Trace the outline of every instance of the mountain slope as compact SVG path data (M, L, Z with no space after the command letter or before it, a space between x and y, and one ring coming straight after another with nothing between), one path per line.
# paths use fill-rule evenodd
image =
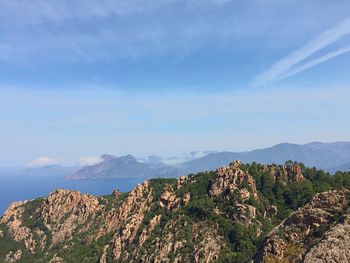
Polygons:
M215 153L215 151L191 151L193 152L183 153L179 154L179 155L168 157L163 158L159 156L153 155L144 158L140 158L139 161L145 163L151 163L155 164L158 163L162 163L168 165L177 165L185 162L194 160L205 156L212 153Z
M187 172L197 172L201 170L213 170L227 163L231 160L238 159L246 163L256 162L264 164L271 163L282 164L288 160L293 160L303 163L308 166L312 167L314 166L320 169L324 169L327 168L333 171L335 166L336 167L349 163L350 159L350 142L345 142L325 143L316 142L303 145L285 143L279 144L272 147L245 152L222 152L210 154L206 156L183 164L183 170Z
M338 171L350 171L350 162L339 166L327 168L325 170L329 171L330 173L334 173Z
M130 155L120 157L116 157L111 155L102 155L101 157L102 161L95 165L90 166L86 166L81 169L72 175L67 177L69 179L87 179L110 178L119 178L142 177L146 178L157 177L173 177L177 175L176 170L169 166L159 163L155 164L143 163L136 160L137 159Z
M0 220L0 261L17 262L206 262L245 262L254 257L259 261L259 246L263 241L265 251L271 237L281 231L269 231L277 225L287 235L296 231L303 243L312 244L319 237L326 241L325 232L338 222L338 214L346 213L349 199L347 190L336 190L313 197L315 193L350 186L350 173L344 173L332 178L322 171L306 168L290 162L285 165L244 165L236 161L229 165L210 172L205 172L176 179L154 179L146 181L127 194L116 191L107 196L94 196L66 190L57 190L47 197L13 204L7 210ZM295 223L301 218L300 230L284 227ZM305 231L312 225L312 233L318 233L317 238ZM303 209L297 210L313 199Z
M330 172L334 172L338 170L347 171L350 160L350 142L323 143L316 142L302 145L285 143L279 144L269 148L255 150L247 152L216 152L212 153L206 152L194 152L189 154L191 160L196 156L205 155L203 157L181 163L176 162L172 165L162 163L160 157L152 156L141 161L137 161L133 156L129 155L120 157L116 157L109 155L102 156L103 161L97 165L83 167L82 169L68 177L70 179L86 179L109 178L138 177L150 178L165 177L175 177L207 170L214 170L228 163L232 160L238 159L245 163L255 162L265 164L271 163L282 164L288 160L294 160L303 163L308 166L324 169Z
M269 233L255 262L302 262L347 262L341 259L350 258L350 242L346 242L348 235L344 228L349 229L349 201L350 194L349 190L336 190L317 194L310 203L292 214L283 221L280 225L276 227Z

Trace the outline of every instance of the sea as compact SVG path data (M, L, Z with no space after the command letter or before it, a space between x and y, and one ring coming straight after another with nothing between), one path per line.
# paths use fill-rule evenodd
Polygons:
M54 176L33 175L13 173L7 173L3 174L0 174L0 217L11 203L15 201L31 200L35 198L47 196L48 194L56 189L60 189L77 190L83 193L88 193L96 195L106 195L112 193L112 191L117 189L123 192L127 192L134 188L138 184L143 182L146 178L134 178L112 179L81 180L68 180L61 176L56 175Z

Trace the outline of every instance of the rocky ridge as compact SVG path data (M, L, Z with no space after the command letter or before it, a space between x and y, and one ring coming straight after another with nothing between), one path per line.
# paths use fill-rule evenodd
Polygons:
M307 205L291 214L270 232L280 208L279 204L271 202L261 191L260 177L267 173L275 183L286 186L291 183L301 183L306 180L301 167L295 163L282 166L270 165L257 166L256 172L251 172L251 167L235 161L212 172L204 172L196 175L182 176L177 179L154 179L146 181L127 193L116 191L107 196L97 196L61 189L52 192L48 197L12 204L0 219L0 262L97 262L101 263L114 262L218 262L245 262L254 255L254 246L264 239L263 246L255 258L256 262L280 262L275 260L283 260L293 252L294 261L317 262L312 259L324 260L338 254L336 246L340 244L336 236L340 234L346 241L349 216L345 216L341 224L339 219L343 214L347 215L348 199L348 190L331 191L318 194ZM324 248L330 248L331 254L324 253ZM347 245L343 245L342 249L348 249Z

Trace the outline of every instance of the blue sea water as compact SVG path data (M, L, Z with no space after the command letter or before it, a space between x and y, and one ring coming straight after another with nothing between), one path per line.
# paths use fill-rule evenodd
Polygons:
M61 188L72 190L78 190L84 193L90 193L96 195L103 195L110 194L113 190L118 189L123 192L129 191L138 184L143 182L145 178L119 179L110 179L88 180L67 180L62 176L41 176L17 174L0 174L0 217L6 209L12 202L17 201L29 200L35 198L45 196L56 189Z

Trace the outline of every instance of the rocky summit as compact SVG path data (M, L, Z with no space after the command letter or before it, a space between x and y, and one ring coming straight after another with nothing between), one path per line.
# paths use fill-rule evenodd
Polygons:
M60 189L53 192L47 197L26 201L13 203L2 216L0 222L0 262L48 262L52 263L87 262L98 263L117 262L309 262L348 262L350 257L350 218L349 201L350 173L338 173L334 175L290 161L283 165L275 165L243 164L237 160L229 165L216 170L182 176L177 179L151 179L135 187L131 192L123 193L116 190L109 196L95 196L74 191Z

